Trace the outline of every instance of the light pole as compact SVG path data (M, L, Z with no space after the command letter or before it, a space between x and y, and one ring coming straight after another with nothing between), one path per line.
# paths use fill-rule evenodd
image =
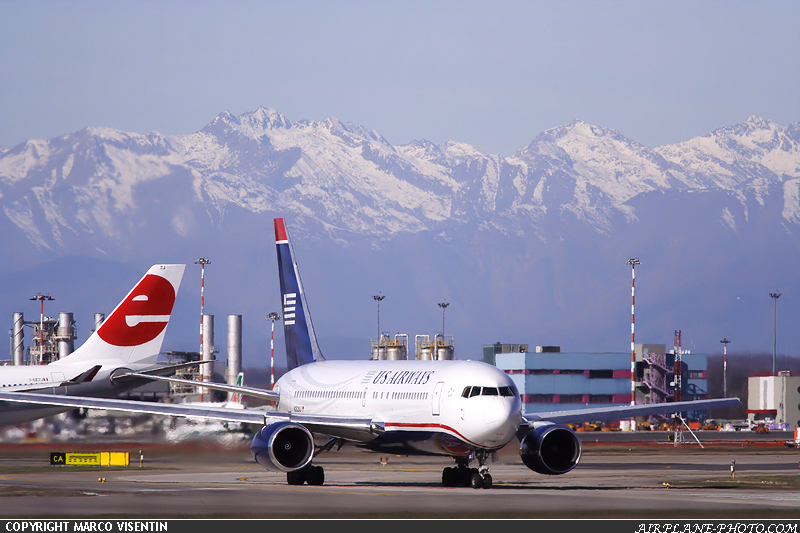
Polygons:
M41 302L40 327L40 338L39 365L44 364L43 360L44 358L43 330L43 306L45 300L51 301L55 300L49 295L38 294L34 297L29 299L33 301L38 300Z
M635 315L634 311L635 305L635 265L642 264L638 258L632 258L625 262L631 266L632 279L631 292L631 375L631 406L635 405ZM631 431L636 430L635 421L635 417L631 417Z
M274 325L275 321L281 318L277 313L271 312L266 316L267 320L271 320L271 340L270 344L271 348L271 375L270 390L272 390L274 386Z
M724 339L720 341L724 345L723 354L724 352L723 375L723 398L727 398L727 353L726 348L727 350L727 344L732 342L726 338Z
M776 370L776 322L777 304L777 300L782 294L777 292L770 293L770 297L774 299L774 307L773 330L773 350L772 373L774 377Z
M212 263L208 258L201 258L194 262L201 265L201 295L200 318L200 353L203 354L203 326L204 304L204 274L205 266Z
M450 305L445 298L444 302L438 303L438 306L442 308L442 336L444 340L445 332L445 309Z
M635 266L642 263L638 258L631 258L625 263L631 266L632 279L631 292L631 405L635 405Z
M373 298L377 303L377 335L378 333L377 339L377 343L378 350L380 347L380 342L381 338L380 331L380 302L386 297L379 293L379 295L374 295Z

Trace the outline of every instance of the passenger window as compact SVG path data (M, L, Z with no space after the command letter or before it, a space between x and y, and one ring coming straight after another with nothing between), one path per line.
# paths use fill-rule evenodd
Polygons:
M498 390L496 387L483 387L482 391L482 395L493 396L497 396L499 395Z

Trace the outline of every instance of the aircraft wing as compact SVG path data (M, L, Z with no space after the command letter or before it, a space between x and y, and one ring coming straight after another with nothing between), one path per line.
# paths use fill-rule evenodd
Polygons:
M530 425L536 422L544 421L563 424L622 419L640 416L660 415L682 412L704 410L716 408L733 407L742 405L738 397L728 399L716 399L680 402L674 402L639 405L632 406L626 405L615 407L581 409L527 414L523 416L521 426Z
M0 392L0 401L6 401L80 408L100 409L192 418L198 418L266 425L281 421L294 422L304 426L313 433L359 442L368 442L384 431L383 426L368 419L307 415L300 413L273 412L253 409L229 408L211 405L207 407L195 404L191 405L148 402L129 400L50 395L29 393Z

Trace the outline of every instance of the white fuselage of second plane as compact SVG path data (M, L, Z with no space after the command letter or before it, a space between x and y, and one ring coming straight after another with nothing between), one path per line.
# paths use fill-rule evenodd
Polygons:
M274 389L280 393L279 410L298 414L369 419L385 427L385 433L364 445L370 449L391 451L398 450L447 455L466 455L475 449L497 450L512 440L519 426L521 405L519 395L509 376L495 367L481 362L465 361L345 361L338 360L312 363L295 368L278 380Z
M94 361L71 365L66 359L45 365L0 366L0 392L30 392L42 394L100 397L111 397L123 392L127 388L113 384L110 378L113 373L124 366L121 360L115 367L106 360L90 381L65 385L64 382L74 378L81 373L92 368ZM50 406L10 402L0 402L0 426L22 423L72 410L67 407ZM148 367L134 364L125 366L130 370Z

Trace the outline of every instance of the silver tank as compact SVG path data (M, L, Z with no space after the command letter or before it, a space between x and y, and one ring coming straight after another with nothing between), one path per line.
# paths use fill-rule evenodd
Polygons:
M227 353L227 365L226 380L228 384L235 384L242 367L242 315L228 315L228 322Z
M66 357L74 351L74 341L76 337L74 331L74 326L73 313L61 312L63 313L59 313L59 319L57 333L57 339L59 354L59 359Z
M433 344L430 340L429 335L415 335L415 358L418 360L431 360L433 355Z
M105 314L103 313L95 313L94 316L94 327L93 331L97 331L104 321L105 319Z
M13 315L13 335L12 342L13 364L16 365L24 365L24 318L23 313L15 312Z
M386 348L386 360L406 360L407 358L406 347L403 345L391 345Z

